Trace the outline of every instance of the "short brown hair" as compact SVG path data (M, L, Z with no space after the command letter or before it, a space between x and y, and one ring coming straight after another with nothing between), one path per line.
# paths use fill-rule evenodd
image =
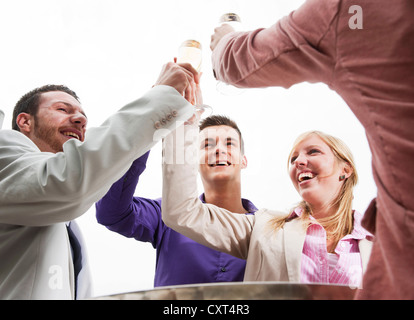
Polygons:
M202 120L199 126L199 130L201 131L208 127L215 126L228 126L234 129L238 132L240 138L241 152L243 155L244 153L244 142L241 131L235 121L223 115L212 115Z
M16 105L13 111L12 128L14 130L21 131L16 122L17 116L21 113L27 113L33 116L36 116L39 106L39 102L41 94L43 93L55 91L61 91L66 93L70 95L80 102L78 97L74 91L63 85L47 85L34 89L22 96Z

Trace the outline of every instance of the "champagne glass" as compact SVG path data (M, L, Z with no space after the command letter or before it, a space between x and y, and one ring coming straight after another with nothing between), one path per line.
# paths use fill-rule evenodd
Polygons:
M197 72L201 72L202 58L202 46L200 42L196 40L186 40L179 46L178 52L177 63L190 63ZM199 121L202 114L203 117L207 117L211 115L213 111L211 106L202 103L202 101L197 101L197 103L195 106L195 113ZM201 94L199 98L201 99Z
M241 31L242 29L242 24L241 19L239 15L235 13L225 13L220 17L219 22L221 25L224 24L228 24L231 26L232 26L235 31Z
M201 71L202 57L202 47L200 42L196 40L185 40L180 46L178 50L177 64L178 63L190 63L193 67L195 69L199 72Z
M236 31L241 31L242 29L242 25L240 17L235 13L225 13L220 17L219 21L220 25L227 24L228 24ZM228 84L221 81L217 81L216 88L221 94L226 95L238 95L244 92L245 90L246 89L241 89Z

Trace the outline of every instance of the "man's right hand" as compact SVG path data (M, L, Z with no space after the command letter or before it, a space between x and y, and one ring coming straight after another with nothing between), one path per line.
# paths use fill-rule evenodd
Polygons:
M199 84L199 75L195 69L188 63L184 63L176 64L178 63L169 62L163 66L163 68L155 85L167 85L173 87L187 100L194 105L196 101L196 85Z

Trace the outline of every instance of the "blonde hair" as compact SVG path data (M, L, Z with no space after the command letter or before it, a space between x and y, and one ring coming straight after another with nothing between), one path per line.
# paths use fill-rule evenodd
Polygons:
M353 211L352 207L353 193L353 189L358 181L358 177L353 156L350 150L342 140L322 132L318 131L310 131L302 134L296 139L288 158L288 168L292 154L297 146L308 137L312 135L316 135L328 145L339 162L346 163L352 170L351 175L345 180L337 197L330 206L336 209L335 215L322 219L318 219L318 222L324 227L327 232L327 236L331 239L335 248L340 239L346 235L351 233L353 229ZM272 229L276 230L283 227L285 223L295 218L288 219L294 210L298 207L302 208L303 212L300 217L304 223L304 227L310 226L310 216L312 213L311 207L306 201L302 200L298 205L293 208L287 216L275 218L270 222Z

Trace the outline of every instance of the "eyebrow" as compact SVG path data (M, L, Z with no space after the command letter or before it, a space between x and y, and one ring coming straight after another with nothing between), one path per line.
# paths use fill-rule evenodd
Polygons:
M228 141L232 141L237 142L239 141L237 138L229 136L230 137L228 137L224 140ZM209 141L215 141L215 138L209 137L207 137L203 139L202 142Z
M201 142L200 140L201 144L203 144L207 142L215 142L215 139L214 139L210 137L206 137L206 138L201 140Z
M227 143L230 142L235 144L236 146L240 146L241 149L240 141L237 138L233 137L227 137L225 140ZM206 137L200 141L200 143L202 148L205 143L215 143L216 139L215 139L211 137Z
M323 150L323 146L321 145L311 145L307 147L306 146L306 150L310 150L316 148L316 149L320 149L320 151L323 151L322 148Z
M53 104L61 103L73 109L75 108L72 104L62 101L57 101ZM88 118L84 112L84 111L81 110L80 113L86 117L84 118Z
M234 137L227 137L226 141L227 140L234 141L239 142L237 141L239 140Z
M308 150L314 148L322 148L322 146L320 145L312 144L314 145L309 145L303 148L306 150ZM292 154L299 152L296 150L295 149L293 153L292 151Z
M322 146L313 144L313 145L306 146L305 149L306 151L307 149L307 151L315 148L320 149L322 149ZM295 150L290 154L289 161L294 157L297 156L298 152L299 151Z

